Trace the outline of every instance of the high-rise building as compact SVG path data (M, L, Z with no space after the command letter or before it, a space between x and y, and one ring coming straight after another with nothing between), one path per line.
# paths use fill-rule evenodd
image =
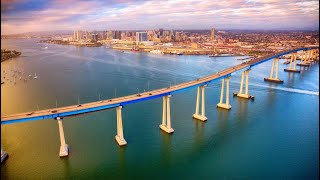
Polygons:
M98 40L101 39L101 40L105 40L106 38L106 33L107 32L103 31L102 32L98 34ZM100 35L100 36L99 37L99 35Z
M97 34L96 33L92 33L91 36L91 41L96 42L97 40Z
M76 31L74 31L73 40L76 41L77 40L77 36Z
M159 29L160 35L161 36L163 36L163 29Z
M113 37L113 32L112 31L108 31L107 34L107 39L112 39Z
M136 42L148 41L148 37L147 32L136 32Z
M121 40L121 31L115 31L115 34L114 39L118 39Z
M215 29L213 27L211 30L211 40L214 41L215 39Z
M82 31L77 31L76 34L76 41L78 41L82 40Z
M90 41L91 39L90 34L87 30L85 33L86 39L86 41Z

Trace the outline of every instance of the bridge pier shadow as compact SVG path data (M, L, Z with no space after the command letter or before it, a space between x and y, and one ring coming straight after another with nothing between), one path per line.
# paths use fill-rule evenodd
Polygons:
M69 158L61 158L63 166L64 173L64 177L69 177L73 174L71 165L70 164Z
M194 138L194 143L195 147L199 147L199 143L200 145L203 141L204 133L204 126L205 122L192 118L192 119L194 122L195 131Z
M161 148L161 166L166 167L170 167L171 161L171 156L172 140L172 136L169 134L163 131L160 131L161 137L162 137Z
M248 103L253 102L248 100L250 99L238 98L237 99L238 103L237 114L237 120L240 126L243 127L244 125L248 120L247 113L248 115Z
M118 174L124 178L125 178L126 170L125 164L126 160L125 156L126 146L119 146L118 149L119 160L118 167Z
M294 81L295 75L297 73L292 72L288 72L288 76L287 74L288 77L287 78L288 84L294 85Z
M224 130L226 127L228 123L228 116L229 110L220 108L217 108L218 114L218 120L219 128L220 130Z

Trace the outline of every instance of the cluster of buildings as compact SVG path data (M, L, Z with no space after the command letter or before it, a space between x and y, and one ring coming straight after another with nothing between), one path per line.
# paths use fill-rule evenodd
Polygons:
M72 36L61 38L60 36L54 40L60 40L68 43L74 45L86 45L94 43L108 44L111 47L115 49L125 50L144 51L148 51L157 50L163 53L172 54L179 54L183 53L188 54L211 54L214 52L211 45L211 48L206 48L200 44L207 42L215 43L215 30L216 29L212 28L209 35L204 34L203 36L201 32L192 32L180 30L166 30L161 28L157 30L137 31L95 31L91 32L87 31L74 31ZM58 42L62 44L66 43Z
M319 31L246 31L224 30L215 30L215 28L211 28L210 30L169 30L160 28L156 30L122 31L118 30L112 31L75 31L71 34L53 35L50 37L46 36L45 42L70 45L89 46L98 46L105 45L113 49L139 51L154 52L166 54L190 54L194 55L201 54L223 54L246 55L250 55L261 56L268 53L280 51L294 47L309 46L319 46Z
M92 42L108 40L120 40L129 41L144 42L151 41L159 43L162 42L179 42L188 40L188 36L185 32L181 31L177 31L169 30L158 29L160 30L138 31L96 31L92 32L84 31L74 31L73 36L68 38L65 38L64 40L81 42Z

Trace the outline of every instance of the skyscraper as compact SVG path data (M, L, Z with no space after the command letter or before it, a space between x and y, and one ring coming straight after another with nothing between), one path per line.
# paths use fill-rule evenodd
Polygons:
M91 41L96 42L97 40L97 34L95 32L91 34Z
M163 29L161 28L159 29L160 35L161 36L163 36Z
M73 40L76 41L77 41L77 35L76 31L74 31Z
M114 39L118 39L121 40L121 31L115 31L115 35Z
M211 30L211 40L214 41L215 39L215 29L213 27Z
M148 41L148 37L147 32L136 32L136 42Z

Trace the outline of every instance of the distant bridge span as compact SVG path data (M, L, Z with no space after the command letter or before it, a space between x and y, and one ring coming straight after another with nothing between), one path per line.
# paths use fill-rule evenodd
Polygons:
M42 110L22 113L14 114L13 115L1 116L1 125L22 122L52 118L64 117L87 113L108 109L126 105L137 102L161 97L166 96L186 90L190 88L201 86L218 80L224 78L226 78L239 71L244 71L250 69L255 66L259 64L267 61L284 55L289 54L300 51L305 51L313 49L317 49L319 47L302 47L283 51L278 53L274 53L263 57L253 59L235 66L226 69L211 75L207 76L194 80L176 85L168 87L136 94L105 100L82 104Z

